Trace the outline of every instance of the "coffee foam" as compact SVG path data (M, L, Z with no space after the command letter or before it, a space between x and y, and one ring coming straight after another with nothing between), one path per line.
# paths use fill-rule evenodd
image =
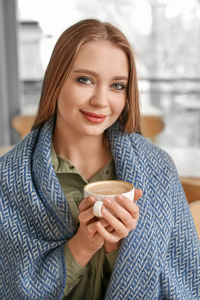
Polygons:
M116 181L112 183L110 182L108 183L104 181L100 182L99 182L94 185L90 184L90 186L88 186L87 191L94 194L105 195L116 195L123 194L129 192L132 188L132 186L127 183Z

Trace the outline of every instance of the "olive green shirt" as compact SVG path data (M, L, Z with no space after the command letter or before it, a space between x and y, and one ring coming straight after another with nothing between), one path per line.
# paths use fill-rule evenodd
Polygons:
M89 262L86 267L81 267L73 256L68 246L67 242L64 248L66 268L67 270L67 279L63 297L66 300L70 299L71 300L100 300L104 298L106 290L116 259L117 251L107 254L103 246L92 258ZM52 144L51 151L51 155L53 166L59 180L62 189L68 202L75 224L77 230L80 222L78 220L79 211L78 207L80 203L84 198L83 191L84 186L88 183L70 161L57 156ZM104 180L116 179L114 163L113 159L108 164L101 169L89 182Z

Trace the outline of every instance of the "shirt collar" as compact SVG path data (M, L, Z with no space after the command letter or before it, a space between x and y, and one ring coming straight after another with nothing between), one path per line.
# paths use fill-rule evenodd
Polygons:
M56 173L78 173L78 171L70 160L63 158L57 155L54 148L53 143L51 143L51 154L52 164L54 169Z

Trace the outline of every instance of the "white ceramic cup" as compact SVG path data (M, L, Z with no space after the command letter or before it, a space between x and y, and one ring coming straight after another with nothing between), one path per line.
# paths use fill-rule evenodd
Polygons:
M94 182L87 184L84 188L84 197L90 196L94 196L97 200L94 204L93 209L94 215L98 217L102 217L101 211L103 203L104 198L108 197L114 200L117 195L123 195L132 201L134 200L134 192L135 190L132 184L129 183L124 181L114 180L106 180L104 181L100 181Z

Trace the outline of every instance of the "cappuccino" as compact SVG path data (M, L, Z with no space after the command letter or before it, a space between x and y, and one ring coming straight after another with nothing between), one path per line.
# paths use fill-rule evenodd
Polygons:
M133 189L132 185L126 182L112 180L110 181L101 181L89 184L86 188L87 191L93 194L106 195L118 195L123 194L128 192Z
M118 195L123 195L128 198L132 201L134 200L134 189L133 185L129 183L124 181L112 180L108 180L106 181L100 181L87 184L84 188L84 197L90 196L94 196L97 200L94 205L93 210L94 214L98 217L102 217L101 213L101 209L103 204L103 199L107 197L114 199Z

